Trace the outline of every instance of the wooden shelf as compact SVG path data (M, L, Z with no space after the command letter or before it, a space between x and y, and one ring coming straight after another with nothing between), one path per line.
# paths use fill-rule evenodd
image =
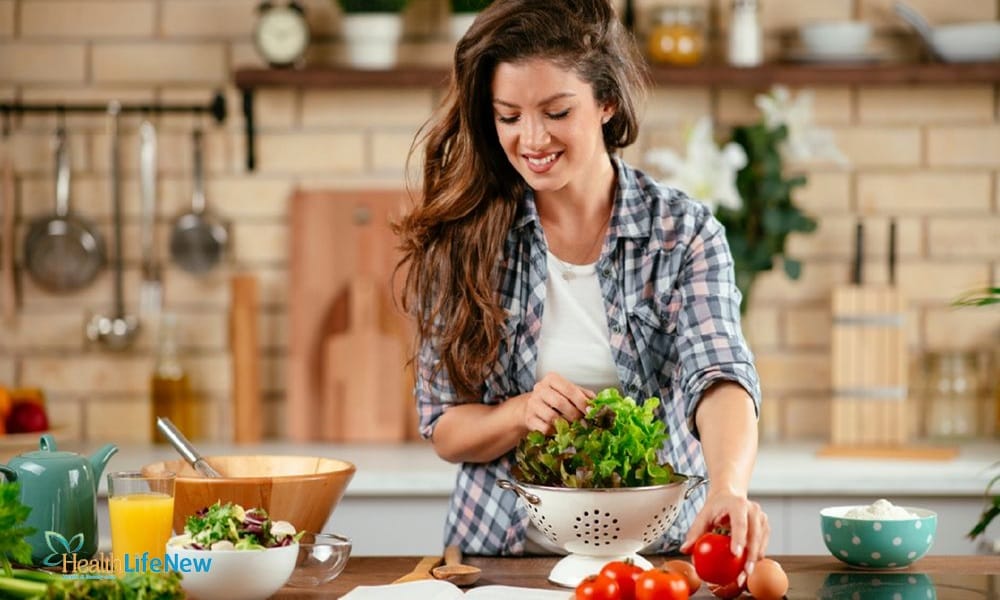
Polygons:
M797 86L844 85L899 85L1000 84L1000 60L989 63L951 64L933 63L819 64L773 63L753 68L740 68L723 65L704 65L688 68L655 66L650 70L654 85L765 88L775 84L785 84ZM256 88L277 87L310 88L358 88L445 87L450 71L443 67L401 67L390 70L370 71L330 66L293 69L240 68L234 72L234 84L242 91L247 140L247 169L255 169L253 95Z
M650 70L655 84L711 86L765 86L778 83L797 85L850 84L878 85L889 84L1000 83L1000 61L988 63L953 64L933 63L837 64L809 64L775 63L753 68L740 68L722 65L706 65L687 68L657 66ZM310 67L299 69L268 69L248 68L236 70L235 85L243 90L261 87L335 88L342 87L419 87L445 85L448 75L448 69L431 67L403 67L381 71L367 71L338 67Z

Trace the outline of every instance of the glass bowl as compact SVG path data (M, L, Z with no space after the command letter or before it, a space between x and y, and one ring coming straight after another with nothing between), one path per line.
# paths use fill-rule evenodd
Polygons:
M322 585L334 579L344 570L351 552L352 543L349 538L331 533L317 533L307 532L299 539L299 550L294 570L288 581L288 585L296 587L308 587Z

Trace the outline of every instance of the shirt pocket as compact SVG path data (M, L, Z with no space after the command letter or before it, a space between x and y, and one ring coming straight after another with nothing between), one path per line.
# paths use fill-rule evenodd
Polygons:
M660 312L652 298L647 298L639 301L628 314L630 326L639 360L643 364L644 376L655 376L658 380L662 380L664 375L669 375L669 371L664 368L670 357L675 337L675 331L670 322Z

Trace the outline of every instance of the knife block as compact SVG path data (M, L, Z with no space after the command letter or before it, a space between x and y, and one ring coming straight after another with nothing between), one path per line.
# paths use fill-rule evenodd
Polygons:
M906 445L909 438L907 344L905 320L906 301L897 289L889 286L855 286L835 288L832 299L832 319L833 327L831 348L832 378L831 443L835 446L858 446L881 447Z

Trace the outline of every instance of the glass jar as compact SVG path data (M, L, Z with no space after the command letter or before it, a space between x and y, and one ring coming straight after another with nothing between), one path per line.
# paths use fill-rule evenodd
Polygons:
M978 435L981 416L981 388L977 354L973 351L954 351L928 352L925 361L925 383L924 388L925 410L925 431L930 438L970 438Z
M659 11L649 34L647 48L650 59L656 63L675 66L691 66L700 63L704 57L706 42L706 12L704 7L693 5L674 5L662 7Z

